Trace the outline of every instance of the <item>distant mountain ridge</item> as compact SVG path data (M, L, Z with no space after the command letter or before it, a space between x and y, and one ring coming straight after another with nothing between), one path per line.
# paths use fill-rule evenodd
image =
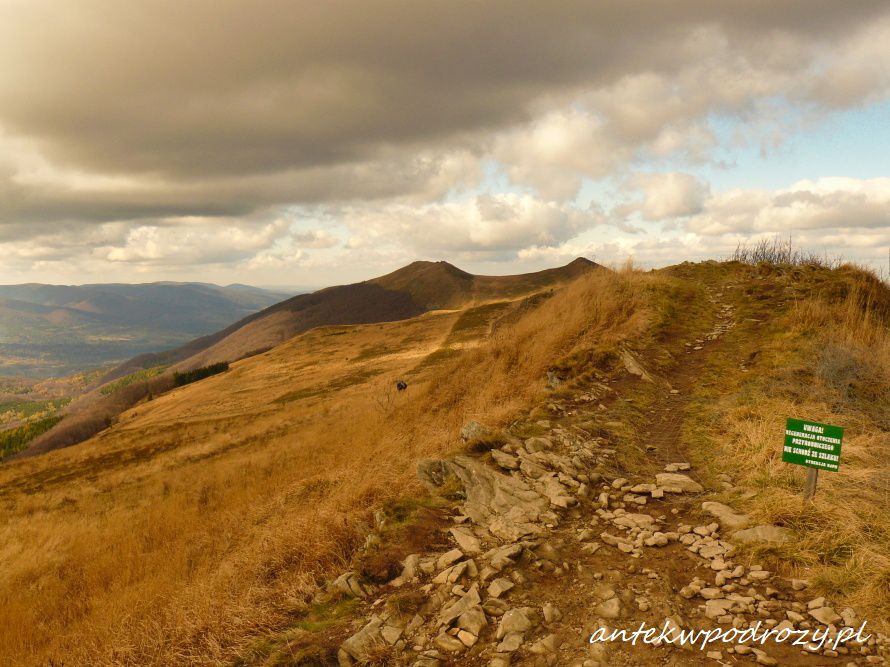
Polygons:
M470 274L447 262L416 261L389 274L363 282L326 288L309 294L298 295L247 317L219 332L194 340L179 348L157 354L143 355L125 364L106 377L108 381L142 368L160 364L176 364L182 368L194 368L223 361L233 361L273 347L304 331L324 325L363 324L405 319L433 310L459 308L476 302L517 297L569 281L601 266L584 258L577 258L565 266L524 274L501 276L486 276Z
M58 376L129 358L141 353L165 347L174 347L194 338L214 331L290 296L284 293L240 285L223 287L204 283L157 282L141 284L89 284L76 286L39 284L0 285L0 375L23 375L33 377Z

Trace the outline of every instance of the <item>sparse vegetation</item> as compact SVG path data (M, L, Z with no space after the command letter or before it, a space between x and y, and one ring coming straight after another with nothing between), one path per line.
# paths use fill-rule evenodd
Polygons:
M829 256L827 252L823 254L808 252L795 248L790 237L787 241L778 237L750 243L740 243L731 256L731 260L746 264L755 265L762 264L780 266L807 266L829 268L836 268L841 262L839 258Z

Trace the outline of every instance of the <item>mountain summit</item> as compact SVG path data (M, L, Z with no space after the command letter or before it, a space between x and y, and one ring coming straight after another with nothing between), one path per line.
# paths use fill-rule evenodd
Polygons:
M183 368L193 368L224 361L234 361L271 348L298 334L318 326L329 325L362 324L402 320L433 310L452 309L498 299L515 298L564 283L601 266L585 258L577 258L565 266L524 274L500 276L473 275L445 261L416 261L384 276L357 283L326 288L313 293L295 296L247 317L214 334L197 339L171 351L138 357L123 365L105 379L110 380L138 369L161 364L177 364Z

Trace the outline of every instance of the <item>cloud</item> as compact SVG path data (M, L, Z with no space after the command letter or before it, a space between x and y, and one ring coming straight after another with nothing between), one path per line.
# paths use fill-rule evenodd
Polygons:
M837 177L801 181L775 192L760 190L733 190L715 195L706 201L701 213L689 219L685 225L689 230L703 235L769 233L788 233L796 230L890 228L890 177L863 180Z
M353 232L350 247L395 243L421 256L440 257L446 254L463 253L470 255L501 255L514 256L517 251L530 246L552 246L572 238L604 221L604 215L595 208L583 208L540 199L528 194L503 193L494 195L486 194L456 202L438 203L416 206L397 204L388 206L350 207L339 212L338 220Z
M633 177L628 184L629 187L639 189L643 195L642 201L636 206L644 219L655 221L681 217L687 217L701 212L705 201L709 194L709 187L690 174L672 172L674 173L640 174Z
M830 87L838 72L815 65L829 54L852 82L862 64L883 53L882 31L872 28L887 8L878 0L844 3L804 0L769 3L697 0L651 1L631 12L619 3L546 3L508 0L413 3L340 0L310 5L281 0L190 2L147 0L110 4L101 0L37 0L0 6L0 129L6 142L18 144L10 173L0 167L0 222L64 220L95 222L153 217L250 215L269 207L387 197L432 198L454 186L441 176L459 164L468 172L470 159L501 155L511 176L539 188L544 197L566 196L576 188L579 174L601 176L644 150L660 156L681 152L700 159L714 142L703 118L716 109L738 110L796 80L805 80L807 98L854 104L887 91L878 67L840 92Z
M373 266L419 256L532 261L596 252L640 253L646 258L691 256L721 248L735 235L811 230L875 229L887 224L884 185L815 179L778 192L743 190L714 193L689 174L705 163L716 164L733 148L760 144L768 155L804 117L874 102L889 95L890 11L884 1L788 0L770 3L745 0L648 0L630 10L622 3L545 3L528 0L421 2L342 0L306 4L283 0L174 2L170 0L14 0L0 4L0 246L10 271L64 265L66 271L160 271L218 266L275 273L288 265Z

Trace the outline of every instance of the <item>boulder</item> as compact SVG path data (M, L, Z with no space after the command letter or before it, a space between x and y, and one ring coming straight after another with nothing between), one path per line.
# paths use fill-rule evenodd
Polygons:
M444 487L462 489L462 495L465 499L464 513L475 523L488 529L490 533L506 541L514 542L526 536L540 533L543 529L541 523L550 506L550 500L529 486L524 480L503 474L477 460L462 455L445 460L423 460L418 463L418 477L433 493Z

